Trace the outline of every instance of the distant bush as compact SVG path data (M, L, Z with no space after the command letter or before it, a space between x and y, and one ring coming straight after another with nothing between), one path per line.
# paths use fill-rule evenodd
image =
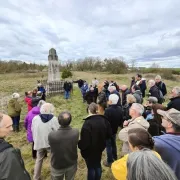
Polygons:
M71 67L71 70L80 71L92 71L105 72L109 72L113 74L122 74L127 73L128 69L128 66L122 59L118 58L106 58L103 60L98 57L87 57L83 59L80 59L76 61L67 62L65 66L65 68Z
M176 80L176 78L174 77L171 69L162 69L161 72L161 74L164 79L171 80Z
M65 79L69 77L72 77L72 72L68 69L64 69L62 72L62 76L61 74L62 79Z

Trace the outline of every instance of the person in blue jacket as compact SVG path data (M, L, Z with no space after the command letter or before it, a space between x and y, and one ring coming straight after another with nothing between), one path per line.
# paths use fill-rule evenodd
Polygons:
M165 129L166 130L166 134L160 136L156 136L154 137L155 145L155 149L160 155L163 161L167 163L172 169L175 173L178 179L179 180L180 180L180 111L177 110L172 108L173 109L167 110L169 111L157 110L157 113L162 116L162 125Z
M37 86L38 91L41 91L42 95L42 100L46 101L46 91L44 87L41 83L38 83L38 88Z
M86 81L84 81L84 83L82 87L81 86L81 91L83 99L83 102L85 102L85 97L86 93L88 90L88 85Z

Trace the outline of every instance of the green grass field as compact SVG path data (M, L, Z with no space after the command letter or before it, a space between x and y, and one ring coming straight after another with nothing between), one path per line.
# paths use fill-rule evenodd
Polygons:
M24 96L24 92L31 90L35 87L38 79L41 79L42 74L47 78L47 74L38 73L36 74L14 74L0 75L1 86L0 87L0 96L1 102L4 97L10 98L8 97L14 92L19 92L21 95L22 112L21 115L21 131L18 133L13 133L6 139L16 147L20 148L22 153L23 158L28 172L32 175L35 161L31 158L31 144L28 143L26 139L26 133L23 124L24 118L27 112L27 108L23 100ZM72 95L70 100L65 101L62 94L55 95L47 98L47 102L53 103L56 109L55 114L56 116L64 110L69 110L71 113L73 118L71 126L75 128L81 129L83 122L83 118L87 116L86 109L87 105L82 102L81 94L78 88L75 87ZM134 74L118 75L113 75L104 73L88 72L73 72L73 80L80 78L86 80L90 83L95 76L99 81L108 80L114 80L120 84L120 85L125 84L129 86L131 78ZM86 174L87 170L84 161L79 152L78 163L78 170L76 174L76 180L86 180ZM42 180L50 180L50 159L49 157L44 160L42 171ZM106 180L113 179L113 176L110 169L103 166L102 180ZM166 82L168 89L169 93L174 85L180 85L180 83L176 81L176 82L167 80ZM121 142L117 139L118 151L119 155L121 148ZM152 74L146 76L148 79L156 77ZM106 160L106 154L104 151L102 160ZM1 110L5 107L1 106Z

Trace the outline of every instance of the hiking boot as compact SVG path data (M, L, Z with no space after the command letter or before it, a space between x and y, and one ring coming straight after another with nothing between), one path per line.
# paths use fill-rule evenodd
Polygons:
M105 161L103 161L103 165L106 167L111 167L112 163L108 163L105 159Z

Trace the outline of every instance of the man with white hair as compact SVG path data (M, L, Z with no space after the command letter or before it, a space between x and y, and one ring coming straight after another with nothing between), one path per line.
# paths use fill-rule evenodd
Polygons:
M167 93L167 91L166 86L164 82L162 82L160 74L159 76L158 74L155 78L156 85L159 89L159 91L160 89L164 97Z
M150 90L149 88L149 92L150 96L155 97L158 99L158 103L161 104L162 104L162 100L160 96L160 91L158 87L157 87L155 82L152 78L151 81L150 79L148 83Z
M12 100L11 98L8 104L8 115L12 118L13 122L13 131L18 132L19 132L19 125L21 110L21 106L19 102L18 101L18 100L20 96L18 93L13 93L12 96Z
M59 124L57 119L53 114L55 109L53 105L49 103L46 103L42 105L40 109L40 115L35 116L32 121L32 128L31 126L34 143L34 150L38 151L37 152L37 157L34 170L34 175L33 179L36 180L40 180L41 175L41 171L43 160L46 154L46 153L50 151L50 146L48 140L48 136L51 131L56 130L59 128Z
M120 106L121 106L121 99L120 95L115 86L110 86L109 85L108 90L110 93L111 94L115 94L119 97L117 105Z
M10 116L0 113L0 179L3 180L9 180L13 179L24 180L29 180L31 179L28 172L26 171L23 160L21 156L21 154L20 150L15 148L4 139L11 133L12 129L13 131L12 124L12 120Z
M122 108L117 104L119 99L119 97L115 94L111 94L109 97L109 102L108 100L109 107L105 110L105 114L104 114L107 118L111 126L112 131L112 135L111 138L106 141L107 160L104 163L105 166L110 167L112 163L116 160L117 160L117 153L116 140L116 136L118 129L118 127L123 125L123 115Z
M148 130L149 126L149 124L144 118L142 115L144 111L144 107L141 104L137 103L133 103L129 111L129 115L131 116L131 119L127 121L124 121L124 127L119 133L119 139L123 141L122 154L123 155L127 154L131 151L130 150L128 142L128 132L130 129L137 128L145 128L143 129Z
M168 110L172 108L176 109L176 110L180 111L180 87L177 86L173 88L172 91L172 98L171 98L169 103L167 104L167 108Z

